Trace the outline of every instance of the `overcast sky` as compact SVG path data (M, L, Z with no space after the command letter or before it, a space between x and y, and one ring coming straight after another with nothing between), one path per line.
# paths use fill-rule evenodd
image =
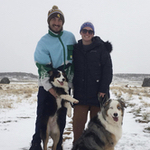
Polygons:
M80 27L82 23L86 21L90 21L94 24L96 33L95 35L99 36L105 41L109 40L113 46L113 50L111 54L112 59L113 63L113 67L114 73L146 73L150 74L150 0L0 0L0 72L24 72L37 74L37 69L35 65L33 56L36 45L40 38L47 33L48 29L47 20L47 12L51 9L53 5L57 5L62 12L64 13L65 19L64 29L73 32L73 33L78 41L81 38L79 32Z

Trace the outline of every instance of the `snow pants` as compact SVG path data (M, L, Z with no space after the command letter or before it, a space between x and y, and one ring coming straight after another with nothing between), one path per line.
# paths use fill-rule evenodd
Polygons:
M33 136L32 143L41 143L40 131L41 127L41 120L44 107L45 102L47 99L48 97L50 101L55 98L52 96L54 95L49 94L51 93L45 90L44 89L43 87L39 87L38 95L37 108L37 114L35 128L35 134ZM62 145L63 137L63 133L66 123L66 114L67 110L68 109L65 108L61 109L61 112L58 118L58 122L60 123L60 138L59 142L57 146L57 150L62 150L62 146L60 145Z

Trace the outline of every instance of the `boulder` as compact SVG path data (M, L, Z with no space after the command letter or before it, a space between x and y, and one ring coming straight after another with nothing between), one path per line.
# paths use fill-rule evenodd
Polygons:
M0 81L1 84L9 84L10 82L9 78L5 77L1 79L3 80Z
M144 80L142 86L143 87L150 87L150 78L144 78Z

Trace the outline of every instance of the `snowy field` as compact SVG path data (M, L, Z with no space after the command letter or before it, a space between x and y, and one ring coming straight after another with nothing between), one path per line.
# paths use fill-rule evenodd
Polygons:
M34 132L34 128L36 113L36 100L37 92L38 88L36 82L13 82L8 85L4 85L0 84L0 144L0 150L22 150L29 149L30 143ZM123 134L116 147L115 150L150 150L150 88L146 88L141 87L142 82L121 81L123 82L113 82L111 85L111 98L123 98L126 103L128 107L125 110L123 125ZM64 142L63 144L64 150L70 150L72 146L72 140L73 135L72 130L72 118L67 118L67 122L64 134ZM49 146L49 150L51 149L52 142L50 139Z

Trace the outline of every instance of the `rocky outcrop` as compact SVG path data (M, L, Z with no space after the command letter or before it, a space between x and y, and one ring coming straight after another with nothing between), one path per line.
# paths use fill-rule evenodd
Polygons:
M142 86L143 87L150 87L150 78L144 78L144 80Z
M10 82L9 78L5 77L1 79L3 80L0 81L1 84L9 84Z

